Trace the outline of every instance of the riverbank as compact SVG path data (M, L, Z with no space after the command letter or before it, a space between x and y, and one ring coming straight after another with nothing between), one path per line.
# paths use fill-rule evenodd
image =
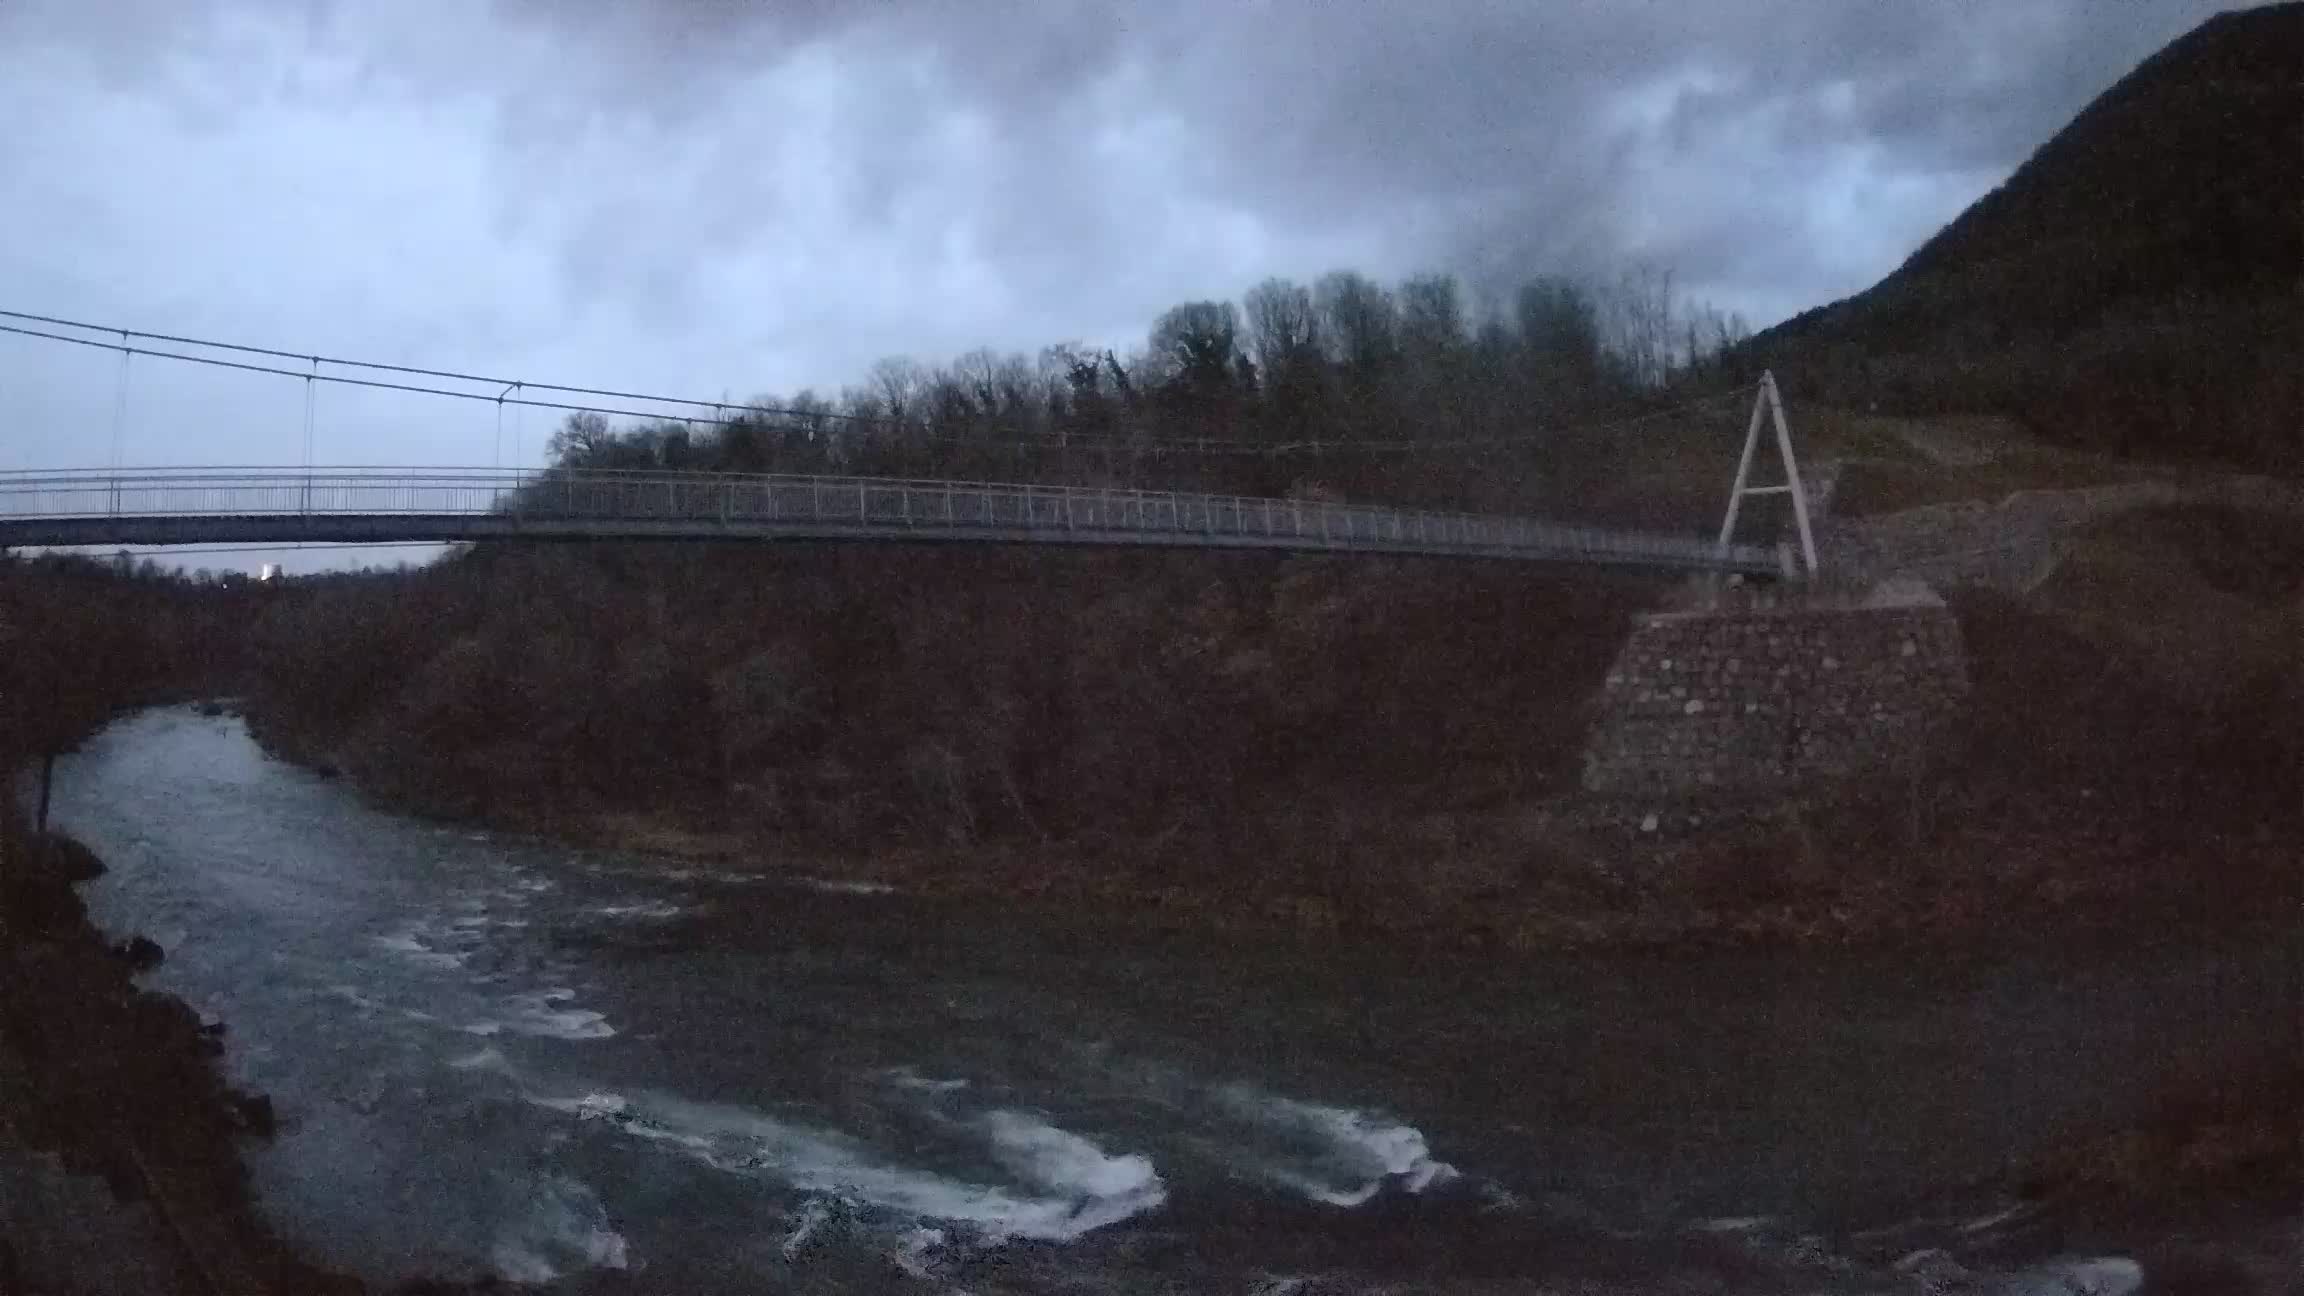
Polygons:
M276 1115L268 1098L233 1088L220 1073L226 1023L203 1022L181 999L139 987L134 978L167 955L141 936L110 944L91 922L73 888L102 874L103 862L69 836L31 833L10 796L0 802L0 1095L0 1175L9 1209L0 1220L0 1291L82 1291L222 1296L361 1296L367 1285L304 1261L259 1219L250 1189L242 1148L271 1134ZM532 1290L491 1281L479 1287L419 1280L393 1289L404 1296L477 1290Z
M2264 1055L2253 1061L2228 1061L2166 1093L2139 1120L2058 1146L2014 1168L2001 1182L2031 1218L2028 1226L2009 1230L1998 1245L1969 1256L1969 1263L1988 1262L1998 1248L2018 1244L2084 1254L2118 1247L2134 1260L2154 1293L2290 1293L2304 1272L2304 1051L2304 1038L2268 1042ZM1932 1258L1898 1267L1930 1269L1941 1281L1960 1272Z
M158 974L162 984L234 1017L237 1073L281 1096L285 1130L259 1181L276 1217L350 1266L407 1254L408 1215L369 1206L414 1183L447 1217L413 1226L506 1273L630 1263L593 1281L657 1288L725 1266L693 1290L750 1290L742 1276L896 1275L917 1229L944 1229L950 1244L912 1260L968 1291L1071 1291L1096 1274L1112 1289L1254 1290L1244 1270L1304 1277L1308 1291L1632 1290L1885 1291L1898 1259L1941 1245L1971 1274L2028 1274L2070 1255L2166 1263L2161 1225L2076 1227L2070 1203L2049 1192L2016 1230L1959 1231L2008 1207L2018 1181L1980 1183L2004 1158L2120 1132L2178 1058L2177 1082L2259 1052L2292 1018L2293 940L2066 943L2044 934L1976 960L1882 952L1528 958L1388 950L1321 934L1301 942L1153 932L1103 906L830 894L728 878L724 866L611 857L398 819L360 807L350 789L265 758L231 722L178 709L124 721L67 768L67 821L118 865L90 896L108 929L202 930ZM989 1242L941 1215L1068 1218L1067 1204L1115 1192L1107 1223L1058 1242ZM2205 1185L2174 1205L2190 1238L2243 1225ZM1411 1147L1462 1172L1454 1192L1418 1193L1395 1176ZM1939 1213L1904 1204L1940 1185L1963 1185ZM2227 1252L2247 1255L2278 1237L2240 1230ZM1025 1148L1070 1148L1062 1166L1017 1157ZM1839 1270L1799 1258L1812 1232ZM1150 1182L1167 1198L1154 1207L1122 1190Z
M1162 555L686 550L634 545L579 552L490 549L382 584L290 590L259 626L248 688L250 725L273 754L346 778L382 807L566 842L707 864L1126 915L1144 922L1518 950L2007 938L2031 930L2242 917L2297 898L2304 876L2278 840L2297 807L2281 661L2261 651L2202 669L2044 606L1969 590L1951 595L1970 659L1971 701L1938 750L1896 779L1738 805L1600 804L1578 790L1593 704L1631 617L1663 596L1656 582L1446 564Z
M1940 949L2058 933L2159 937L2171 929L2257 922L2304 897L2304 867L2283 840L2205 832L2189 839L2106 826L2086 803L2033 805L2029 823L1938 827L1917 840L1904 831L1906 789L1850 788L1779 805L1718 811L1716 827L1648 832L1621 806L1573 796L1501 810L1426 815L1405 823L1380 815L1281 813L1217 827L1180 822L1162 834L939 846L905 842L864 853L789 835L736 831L712 808L584 813L539 805L444 803L416 783L371 776L353 756L317 749L256 716L249 730L272 756L350 780L365 798L394 813L660 861L667 870L698 868L976 903L990 900L1153 928L1520 952L1915 945Z
M0 1022L5 1022L5 1046L26 1101L11 1105L7 1117L13 1141L50 1157L70 1174L98 1177L124 1211L140 1203L146 1254L170 1258L178 1291L358 1293L361 1285L301 1263L256 1221L239 1152L239 1139L266 1135L273 1119L268 1101L230 1088L218 1073L222 1026L202 1023L181 1001L136 987L134 973L165 955L142 939L109 948L71 889L102 870L92 854L67 837L30 835L10 809L0 815L0 901L8 939L0 960ZM18 1263L37 1267L44 1257L27 1254Z

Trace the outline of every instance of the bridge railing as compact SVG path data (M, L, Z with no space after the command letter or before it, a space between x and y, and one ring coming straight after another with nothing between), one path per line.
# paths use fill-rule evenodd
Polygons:
M1315 548L1512 553L1605 561L1773 570L1776 556L1755 546L1722 547L1698 538L1549 523L1534 519L1293 499L1024 484L777 475L387 468L201 469L0 472L0 520L124 517L365 515L496 516L513 521L712 525L797 532L897 534L1044 533L1046 538L1170 537L1181 543L1244 541Z
M520 474L447 470L318 469L314 470L204 469L130 470L114 473L28 471L0 474L0 518L146 517L196 515L279 516L334 513L407 514L482 514L494 512L520 488Z

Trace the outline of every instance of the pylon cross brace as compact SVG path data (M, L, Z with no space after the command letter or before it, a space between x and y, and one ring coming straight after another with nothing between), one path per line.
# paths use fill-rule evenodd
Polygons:
M1800 570L1794 571L1787 559L1787 575L1811 580L1817 573L1818 563L1805 488L1799 469L1780 395L1772 371L1763 371L1751 414L1748 429L1718 540L1723 553L1733 541L1744 498L1748 496L1788 494L1791 498L1799 541ZM1771 485L1750 485L1751 473L1765 418L1771 422L1785 480Z

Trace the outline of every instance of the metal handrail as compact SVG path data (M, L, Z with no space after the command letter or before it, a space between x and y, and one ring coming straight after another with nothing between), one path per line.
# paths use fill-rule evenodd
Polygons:
M1777 556L1755 545L1721 546L1711 540L1548 523L1537 519L1308 500L1075 486L834 476L549 469L396 468L353 466L303 469L40 470L0 472L0 523L68 519L201 517L436 516L500 517L512 521L675 524L885 533L1043 532L1051 542L1133 535L1173 538L1187 544L1290 541L1314 548L1592 558L1773 571Z

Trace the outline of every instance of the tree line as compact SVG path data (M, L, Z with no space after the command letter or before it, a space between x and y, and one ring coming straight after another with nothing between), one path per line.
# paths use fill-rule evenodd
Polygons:
M1729 358L1748 333L1739 317L1683 298L1667 271L1639 268L1606 280L1539 275L1506 292L1471 293L1451 274L1417 274L1391 285L1346 269L1308 283L1270 277L1233 300L1180 302L1152 321L1142 346L1128 353L1066 342L1029 354L977 348L939 366L892 357L832 397L810 389L783 397L766 395L706 418L617 425L598 413L571 414L550 439L552 463L570 469L811 473L1141 485L1280 495L1305 482L1412 503L1457 503L1504 458L1542 458L1542 430L1646 409L1688 387L1730 381ZM1529 437L1529 445L1458 452L1462 443Z

